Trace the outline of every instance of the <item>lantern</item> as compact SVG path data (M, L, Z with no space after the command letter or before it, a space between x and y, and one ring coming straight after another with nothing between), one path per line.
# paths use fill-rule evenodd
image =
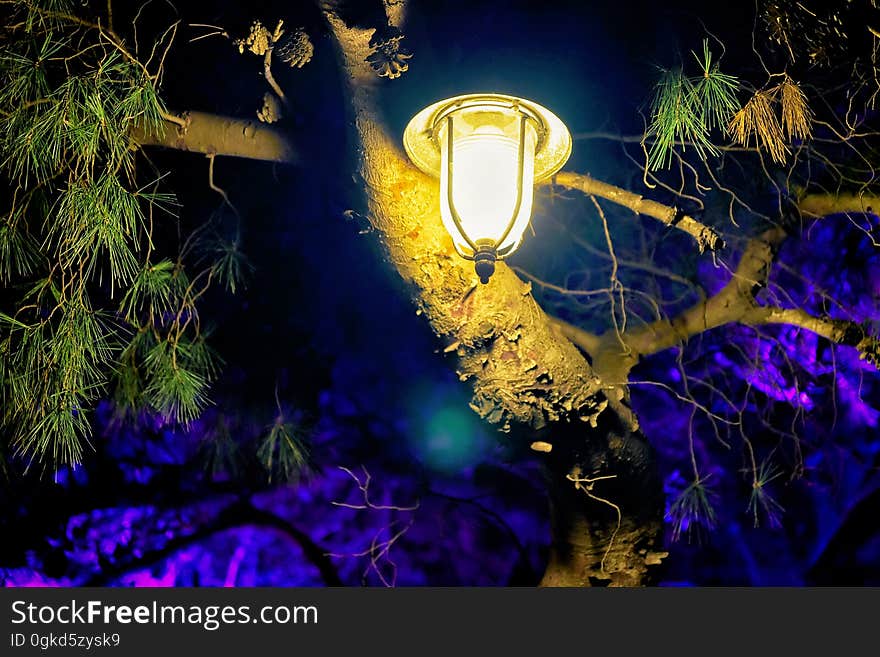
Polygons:
M422 170L440 179L441 217L459 255L475 262L475 269L482 283L487 283L495 268L495 261L509 256L519 246L530 219L535 183L548 179L561 168L570 155L572 142L568 130L558 117L545 108L531 101L499 94L470 94L439 101L419 112L408 124L404 133L404 147L412 162Z

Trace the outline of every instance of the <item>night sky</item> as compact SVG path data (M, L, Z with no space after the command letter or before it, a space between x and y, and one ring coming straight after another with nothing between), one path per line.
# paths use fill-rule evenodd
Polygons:
M252 118L266 89L258 58L243 56L222 36L189 42L206 31L188 23L216 24L238 37L253 19L307 27L316 53L303 69L277 67L276 76L292 103L280 125L301 148L303 164L290 166L217 157L214 174L236 211L208 188L208 161L201 155L152 150L149 155L181 202L179 225L161 228L167 245L210 218L224 235L237 236L253 268L237 295L212 290L203 310L213 345L224 359L223 374L211 390L214 404L190 427L171 426L151 416L118 426L106 402L95 413L95 445L81 466L50 475L12 473L0 490L0 580L9 585L430 585L476 586L535 585L544 569L550 537L546 494L537 456L518 449L469 410L470 390L455 374L455 363L420 315L365 218L346 99L333 48L311 3L177 0L177 14L156 1L144 23L153 29L182 20L161 86L168 107ZM669 501L687 484L687 435L692 428L714 483L716 522L665 539L670 556L658 571L661 586L880 584L880 439L880 377L853 352L778 326L768 332L770 343L736 327L716 330L681 356L697 373L732 378L729 391L747 384L762 397L745 421L758 446L779 461L780 476L772 481L779 512L752 514L742 450L720 447L708 422L692 419L692 408L656 386L633 385L633 404L655 449ZM751 41L754 13L751 3L640 2L413 1L406 36L414 56L401 79L383 82L382 106L391 132L400 138L410 116L445 96L489 90L535 99L561 117L572 132L641 135L659 69L687 63L709 33L726 44L726 70L762 84ZM808 238L785 246L779 258L849 300L864 321L880 322L880 256L863 232L844 222L817 225ZM588 287L600 257L573 249L570 234L602 244L585 202L554 199L539 191L531 234L511 263L556 284ZM297 483L268 482L253 460L254 440L277 415L276 394L285 413L305 426L314 467ZM716 288L725 280L708 255L698 256L687 238L637 226L649 220L621 214L612 224L623 253L645 235L656 242L654 264ZM643 193L640 169L614 141L577 138L567 167ZM632 379L680 385L677 354L671 350L642 362ZM571 306L535 287L540 304L593 327L608 327L602 309ZM351 509L333 503L356 504L367 472L375 503L395 509ZM804 462L796 468L792 445L777 436L797 422ZM361 554L376 536L393 542L374 564ZM778 271L797 297L809 300L814 290ZM746 351L766 365L756 372L737 359ZM210 447L219 439L233 446L224 461ZM790 382L785 362L799 362L800 385ZM829 266L827 254L839 256L845 267ZM370 3L363 1L362 18L370 21Z

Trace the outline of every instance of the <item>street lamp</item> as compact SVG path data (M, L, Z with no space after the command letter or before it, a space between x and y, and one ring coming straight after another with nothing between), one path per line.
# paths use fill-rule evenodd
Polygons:
M487 283L495 269L495 261L509 256L519 245L530 218L534 184L549 178L561 168L571 153L571 136L562 121L547 109L531 101L501 94L469 94L438 101L416 114L406 127L403 140L406 152L418 168L440 179L441 217L459 255L475 262L475 269L482 283Z

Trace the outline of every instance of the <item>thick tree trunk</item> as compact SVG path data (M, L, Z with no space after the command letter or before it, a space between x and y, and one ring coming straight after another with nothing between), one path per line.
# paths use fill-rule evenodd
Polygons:
M596 429L577 428L569 424L553 434L554 448L548 455L546 470L551 507L552 544L548 563L540 586L567 587L606 586L642 586L651 582L653 568L667 555L662 550L663 526L663 493L653 451L642 434L623 431L617 426L608 426L611 413L606 413Z
M539 428L550 422L574 418L594 423L605 406L598 379L577 349L556 330L532 297L530 285L521 281L509 268L500 265L487 286L479 283L472 264L458 257L439 217L439 183L416 169L403 155L399 138L391 139L380 119L376 99L378 78L366 62L372 30L349 27L332 14L327 17L338 43L352 101L355 135L359 143L360 169L369 221L383 240L390 262L413 291L416 304L446 345L445 352L456 355L459 377L474 387L472 407L484 419L505 429L517 424Z

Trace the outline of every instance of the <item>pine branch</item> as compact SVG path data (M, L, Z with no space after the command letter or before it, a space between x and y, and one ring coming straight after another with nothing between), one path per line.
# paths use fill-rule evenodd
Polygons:
M657 86L652 107L652 122L646 135L654 138L649 151L647 167L652 170L668 167L672 159L672 145L677 141L692 143L699 157L704 160L708 154L717 155L717 151L709 139L708 127L700 115L701 104L692 82L679 69L664 72Z
M711 51L709 47L708 39L704 39L702 58L693 53L700 66L702 73L694 84L694 92L700 108L700 119L710 132L712 129L725 130L732 116L740 108L735 95L740 85L738 79L734 76L722 73L717 62L713 63Z
M181 260L154 254L153 223L159 213L174 214L175 198L161 190L159 180L142 181L136 170L132 133L158 140L166 133L173 134L187 122L166 112L157 92L158 73L150 73L111 30L73 15L68 2L53 0L41 3L11 2L11 20L0 56L0 173L10 185L11 201L0 221L0 280L8 291L0 308L0 347L4 362L0 370L1 423L4 437L22 458L50 467L79 461L90 436L89 411L112 386L123 403L150 408L182 423L194 418L207 402L207 386L216 374L218 358L204 343L195 304L214 278L233 288L242 264L238 252L201 261L205 269L188 282Z

